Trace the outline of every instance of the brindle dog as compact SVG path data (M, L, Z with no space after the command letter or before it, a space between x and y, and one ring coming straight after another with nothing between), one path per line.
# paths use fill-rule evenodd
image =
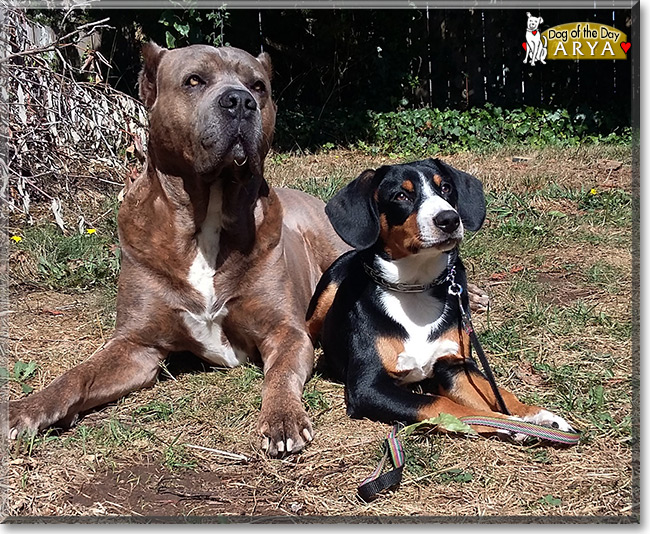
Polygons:
M272 189L263 178L264 160L272 142L276 109L271 97L271 65L267 53L256 58L241 50L197 45L169 51L149 42L143 49L144 67L140 76L140 95L150 114L148 152L145 170L126 191L118 218L122 262L118 288L116 332L94 356L62 375L42 391L10 403L9 434L13 439L22 431L34 432L54 424L70 425L80 413L115 400L136 389L154 385L162 362L172 351L191 351L213 365L232 367L250 359L264 368L263 399L258 426L263 446L271 454L300 451L314 434L302 401L303 386L313 369L313 347L307 334L304 317L312 292L323 271L346 249L327 221L322 201L295 190Z

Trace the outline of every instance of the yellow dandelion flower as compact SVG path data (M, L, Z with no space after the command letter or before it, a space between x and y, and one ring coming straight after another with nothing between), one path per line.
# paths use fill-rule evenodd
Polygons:
M22 241L22 237L17 235L15 235L10 238L10 239L17 243L21 241Z
M94 234L96 233L96 229L92 228L89 228L86 230L87 234Z
M596 189L594 188L593 187L590 191L591 196L592 195L596 195L598 193Z

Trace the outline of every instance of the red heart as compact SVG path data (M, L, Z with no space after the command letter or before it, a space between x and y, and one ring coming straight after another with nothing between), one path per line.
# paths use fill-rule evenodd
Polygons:
M536 30L532 32L534 36L535 34L536 36L537 31L538 30Z
M631 46L631 43L627 42L621 42L620 45L624 52L627 54Z
M523 42L522 45L525 51L527 51L527 43L525 42Z

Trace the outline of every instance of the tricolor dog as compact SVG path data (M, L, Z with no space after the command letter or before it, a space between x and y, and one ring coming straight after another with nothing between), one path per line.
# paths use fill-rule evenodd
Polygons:
M339 236L354 249L339 257L319 281L307 315L310 336L321 341L326 365L345 385L347 411L350 416L386 422L415 422L447 413L457 417L476 416L508 417L500 413L492 389L470 355L470 341L460 322L458 298L449 296L447 273L454 266L456 281L466 290L461 293L464 309L469 308L465 270L456 250L465 232L478 230L484 222L486 207L482 185L479 180L434 158L412 163L388 166L366 171L340 191L326 206L326 213ZM542 408L521 403L510 391L499 390L513 418L570 431L570 425L562 418ZM484 434L496 432L491 428L476 426L475 430ZM416 385L421 387L422 393L413 390Z

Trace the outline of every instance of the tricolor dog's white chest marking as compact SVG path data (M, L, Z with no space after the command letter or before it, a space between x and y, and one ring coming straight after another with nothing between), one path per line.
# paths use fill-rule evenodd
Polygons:
M211 188L206 217L197 238L197 253L190 267L188 275L188 282L202 297L203 310L199 313L193 313L185 310L182 315L184 321L194 339L202 345L204 351L199 355L214 364L231 367L241 364L247 357L232 347L223 332L222 324L228 312L226 305L217 306L217 298L214 286L215 265L219 250L220 234L223 220L222 207L222 189L215 183Z
M382 291L381 300L387 314L407 331L407 336L404 342L404 351L399 354L397 359L396 370L406 372L401 378L402 383L419 382L432 375L435 362L440 358L447 355L457 354L459 348L458 343L447 339L441 339L429 340L430 335L442 320L444 311L444 302L424 293L397 293L390 291Z

